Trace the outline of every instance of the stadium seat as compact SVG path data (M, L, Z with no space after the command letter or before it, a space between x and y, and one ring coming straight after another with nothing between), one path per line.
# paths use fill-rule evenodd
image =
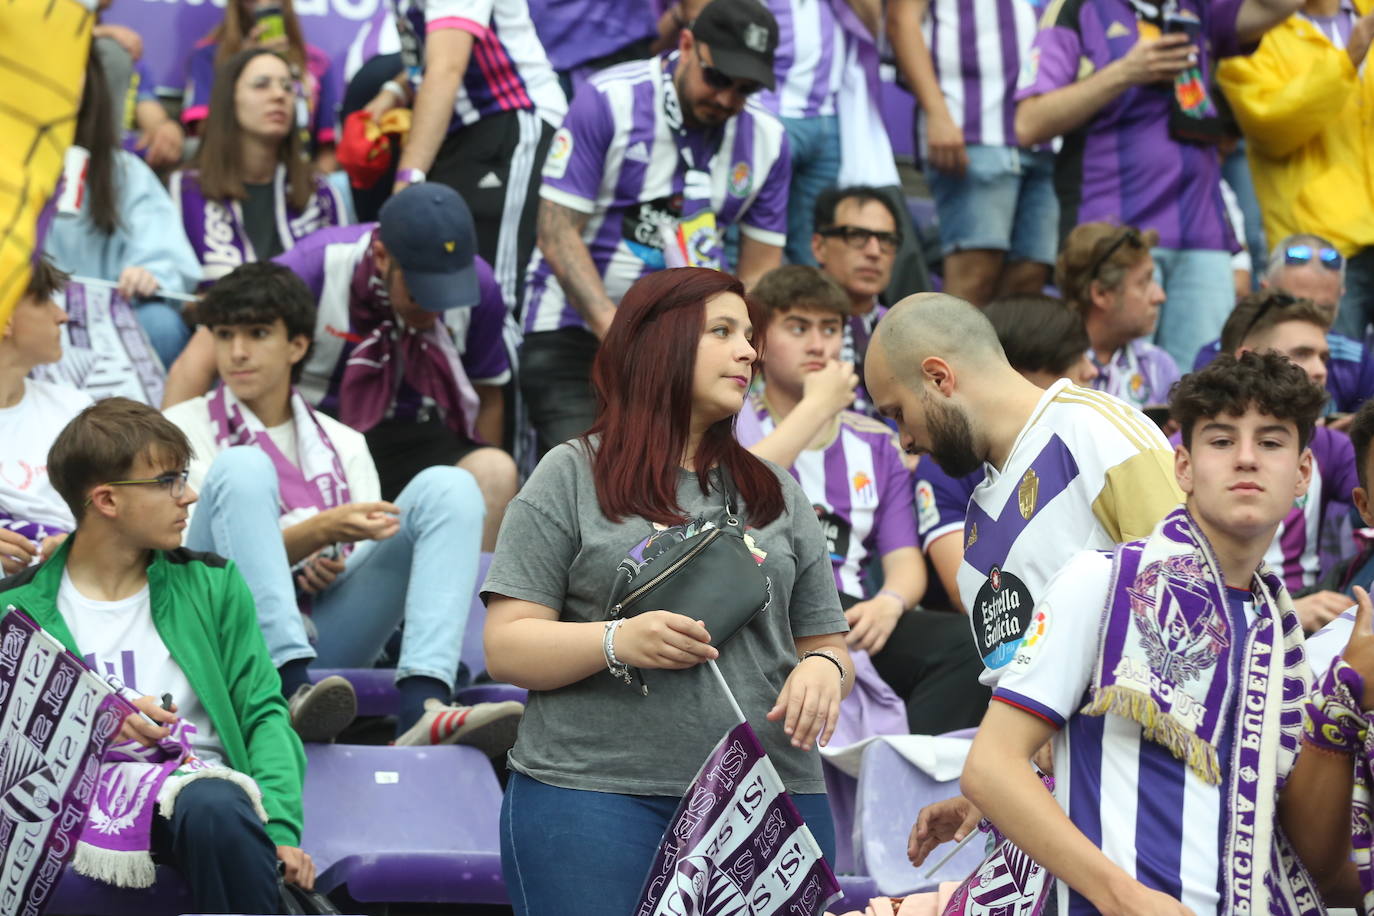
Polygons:
M500 867L499 834L500 788L489 761L476 749L459 746L423 747L387 747L307 744L308 772L304 793L305 823L303 846L314 857L318 873L317 888L326 893L345 885L352 899L360 902L501 904L508 902Z
M871 876L881 894L894 896L936 889L941 881L963 881L984 857L984 844L975 838L929 879L925 871L949 853L952 846L939 847L921 868L913 868L907 857L908 838L917 813L928 804L956 796L959 792L957 776L941 782L894 747L890 739L877 739L866 749L861 762L855 816L859 827L855 850L855 870ZM972 729L924 741L961 741L966 752ZM914 741L919 736L912 736L901 741Z

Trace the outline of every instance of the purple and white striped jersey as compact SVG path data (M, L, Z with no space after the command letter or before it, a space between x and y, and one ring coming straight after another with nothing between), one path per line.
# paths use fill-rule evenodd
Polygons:
M1177 141L1169 134L1172 93L1149 85L1129 88L1098 111L1086 124L1064 137L1063 147L1056 158L1056 179L1064 225L1103 220L1157 230L1160 248L1234 251L1238 249L1222 197L1219 159L1214 145ZM1048 6L1044 23L1027 55L1016 94L1017 101L1062 89L1123 58L1142 38L1157 37L1158 29L1147 23L1142 27L1129 0L1061 0ZM1177 0L1177 8L1202 22L1198 66L1205 86L1218 59L1246 52L1234 27L1243 0Z
M659 226L674 224L680 214L687 171L665 113L665 104L678 104L670 78L678 52L623 64L598 73L577 94L562 126L555 135L543 169L542 199L590 215L582 234L609 298L616 303L638 278L665 267ZM685 131L696 162L709 162L710 202L719 228L738 222L742 235L779 248L785 243L790 162L785 132L779 120L752 101L720 129ZM582 318L566 297L546 260L537 249L531 262L525 298L525 333L586 326Z
M1289 590L1295 592L1316 582L1322 571L1322 527L1331 506L1335 504L1349 511L1352 506L1352 490L1358 483L1356 460L1352 443L1346 433L1318 425L1310 447L1314 457L1312 478L1306 494L1295 503L1283 520L1265 557L1272 568L1279 572Z
M1296 14L1310 22L1338 49L1345 49L1348 45L1355 21L1360 17L1351 0L1341 0L1337 13L1332 16L1319 16L1300 11Z
M864 565L872 555L881 556L899 549L917 546L911 472L906 469L894 431L865 415L845 410L836 417L831 438L824 445L804 450L790 469L811 501L825 533L838 591L857 598L866 597ZM770 434L776 425L763 395L751 395L745 410L757 417L762 437ZM754 443L740 440L746 447Z
M471 56L455 102L455 114L450 123L450 132L494 115L517 110L533 110L555 127L567 110L567 100L535 30L525 0L413 0L390 0L395 9L404 62L414 77L423 71L425 39L430 32L446 29L460 29L474 36Z
M552 65L559 71L568 71L616 52L635 42L657 36L657 17L650 5L642 0L529 0L531 16Z
M946 104L955 123L961 127L967 145L1017 146L1014 125L1015 104L1013 98L1023 63L1036 36L1037 14L1029 0L931 0L922 23L922 30ZM924 118L919 118L919 144L924 157L926 143Z
M888 308L875 301L870 311L863 313L852 313L843 326L843 343L839 360L852 363L860 382L855 391L855 399L851 409L877 419L877 413L863 384L865 356L878 322L887 313Z
M1035 638L1024 643L994 689L993 698L1044 720L1057 729L1054 739L1055 798L1078 829L1114 863L1146 886L1176 898L1199 916L1221 913L1222 787L1205 783L1161 743L1143 738L1141 725L1117 715L1089 716L1078 714L1099 659L1100 617L1109 599L1112 575L1112 554L1097 551L1078 553L1044 588L1036 605ZM1249 592L1228 588L1231 616L1238 629L1248 630L1257 619ZM1058 916L1084 916L1098 912L1087 899L1061 882L1058 897ZM1218 757L1225 773L1233 758L1229 752L1235 729L1226 729ZM1241 691L1232 690L1223 718L1234 721Z
M339 390L346 361L361 339L350 318L355 273L368 252L378 223L366 223L317 231L274 260L292 270L305 281L317 302L314 345L297 388L309 402L327 413L337 415ZM472 308L447 310L442 316L460 355L461 366L473 385L500 386L510 379L511 365L505 334L508 311L490 267L479 255L475 260L480 290L480 303ZM434 405L402 381L386 417L397 419L427 419Z
M844 63L844 36L828 0L768 0L767 5L779 24L779 43L775 52L774 63L777 86L774 92L765 92L762 101L768 108L787 118L810 118L836 114L835 97L842 79Z

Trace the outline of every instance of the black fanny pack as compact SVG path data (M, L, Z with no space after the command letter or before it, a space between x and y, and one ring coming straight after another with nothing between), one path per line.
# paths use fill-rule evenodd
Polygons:
M711 637L711 643L718 650L771 603L772 587L744 539L744 527L735 510L736 500L730 491L721 523L677 542L645 562L633 577L617 582L607 612L607 619L627 619L647 611L665 610L703 621Z

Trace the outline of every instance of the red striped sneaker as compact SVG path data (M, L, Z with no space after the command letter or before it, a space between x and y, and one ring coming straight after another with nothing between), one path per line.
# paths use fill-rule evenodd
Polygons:
M472 706L446 705L433 697L425 701L425 712L413 726L394 741L397 746L460 744L476 747L490 757L500 757L514 745L519 723L524 711L523 704L513 701L477 704Z

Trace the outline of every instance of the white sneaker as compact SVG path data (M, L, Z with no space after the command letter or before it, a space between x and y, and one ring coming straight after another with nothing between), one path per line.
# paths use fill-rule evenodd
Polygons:
M357 713L356 693L351 683L343 677L332 675L314 684L302 685L288 701L291 724L303 742L329 742L352 723Z
M481 703L472 706L446 705L436 698L425 700L425 712L413 726L395 740L397 746L460 744L476 747L490 757L501 756L513 746L525 705L518 702Z

